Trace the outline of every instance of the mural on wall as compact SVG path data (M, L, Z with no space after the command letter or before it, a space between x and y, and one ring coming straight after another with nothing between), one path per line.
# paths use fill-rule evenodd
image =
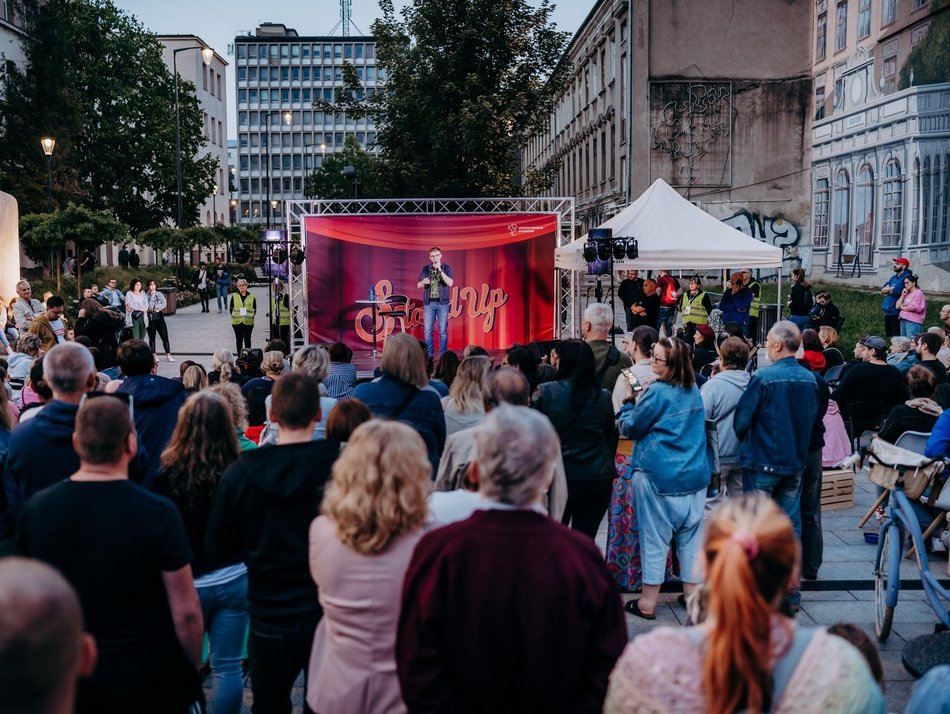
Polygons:
M801 244L801 230L797 225L786 218L778 216L768 216L742 209L722 221L723 222L752 237L783 249L784 264L790 268L801 266L809 273L811 269L811 249Z
M663 178L672 186L695 187L711 187L726 186L731 179L731 148L729 139L732 114L732 85L728 82L700 82L651 82L650 110L652 131L651 165L654 176Z

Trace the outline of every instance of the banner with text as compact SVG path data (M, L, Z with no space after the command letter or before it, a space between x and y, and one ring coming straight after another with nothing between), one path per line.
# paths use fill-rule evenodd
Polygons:
M430 247L441 247L443 263L451 268L455 279L450 291L448 348L457 351L472 343L490 350L508 348L512 343L554 339L554 253L557 225L556 214L513 214L383 215L322 215L305 217L310 343L342 342L358 352L373 349L374 314L377 340L380 346L385 335L402 330L398 320L390 315L392 306L367 304L372 286L378 302L396 295L406 295L411 301L407 331L423 339L423 290L417 287L420 273L427 264Z

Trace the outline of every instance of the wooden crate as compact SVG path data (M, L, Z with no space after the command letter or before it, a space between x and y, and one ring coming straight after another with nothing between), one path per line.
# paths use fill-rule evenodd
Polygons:
M854 473L852 469L840 469L836 470L824 470L822 478L821 501L822 510L838 510L852 507L854 503Z

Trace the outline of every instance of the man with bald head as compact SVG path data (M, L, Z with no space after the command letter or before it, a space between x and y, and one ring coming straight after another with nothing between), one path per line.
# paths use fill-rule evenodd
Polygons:
M430 498L430 511L431 523L442 524L466 517L474 511L477 503L477 484L470 480L470 465L474 458L476 426L458 431L448 437L439 465L434 491ZM528 406L530 401L529 383L522 371L512 368L503 368L489 373L483 389L483 406L486 413L504 404L515 406ZM558 455L553 481L545 496L544 505L549 515L560 523L567 499L567 485L562 459Z
M0 559L0 712L7 714L71 714L73 710L77 679L91 675L96 661L95 639L84 632L82 613L77 595L64 577L46 563L25 558L9 557Z
M128 466L137 453L137 438L127 402L113 395L86 400L76 414L73 442L80 464L72 476L36 494L27 504L18 524L17 553L44 561L57 568L77 591L90 631L99 646L99 663L92 677L79 683L76 711L80 714L185 714L201 693L199 673L203 630L202 613L190 566L192 554L181 517L173 503L128 482Z

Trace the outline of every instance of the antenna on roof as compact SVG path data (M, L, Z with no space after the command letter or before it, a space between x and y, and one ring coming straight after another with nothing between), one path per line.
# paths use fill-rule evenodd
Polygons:
M340 19L329 33L332 36L337 29L341 28L341 35L345 37L350 35L350 29L351 25L359 32L363 34L361 30L352 21L352 0L340 0Z

